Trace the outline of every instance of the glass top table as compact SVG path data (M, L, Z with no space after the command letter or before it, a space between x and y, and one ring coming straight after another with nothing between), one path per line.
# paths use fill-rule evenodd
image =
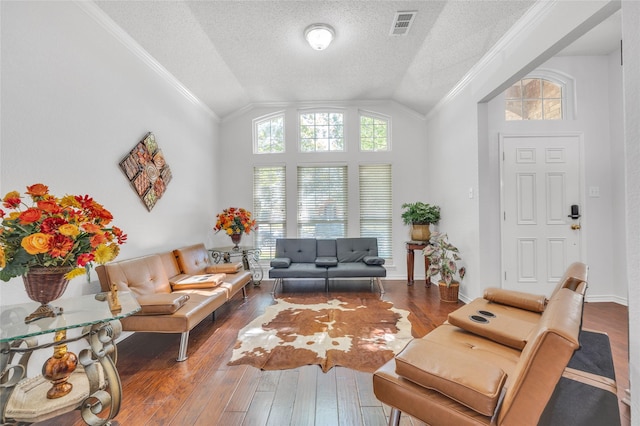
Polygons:
M42 318L25 325L25 317L41 305L36 302L31 302L20 304L0 306L0 342L6 342L73 328L83 327L114 320L118 320L138 312L141 308L133 295L129 292L119 292L118 297L122 309L117 312L111 312L108 300L109 293L101 293L70 298L55 300L52 304L63 308L63 313L53 318Z

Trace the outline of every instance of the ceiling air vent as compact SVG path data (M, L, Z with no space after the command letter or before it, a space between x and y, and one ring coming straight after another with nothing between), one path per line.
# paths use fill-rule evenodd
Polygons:
M400 11L396 13L392 25L390 33L391 36L402 36L407 35L417 13L417 11Z

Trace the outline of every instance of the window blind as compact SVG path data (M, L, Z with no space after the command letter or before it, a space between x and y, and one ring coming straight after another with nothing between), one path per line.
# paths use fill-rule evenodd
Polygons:
M285 178L285 166L274 166L272 167L255 167L254 172L253 193L254 201L253 214L258 226L256 233L256 244L261 250L260 259L270 259L275 257L275 239L286 237L286 201Z
M377 165L360 165L359 170L360 221L360 237L376 237L378 241L378 255L386 259L391 259L392 255L392 182L391 165L387 164Z
M297 183L298 205L297 222L299 238L330 238L347 237L347 208L348 204L347 189L347 166L321 166L315 167L299 166L298 171Z

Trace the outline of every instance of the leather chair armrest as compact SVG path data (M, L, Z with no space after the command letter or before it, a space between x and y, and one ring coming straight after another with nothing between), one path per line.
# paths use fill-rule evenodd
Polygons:
M486 288L483 298L489 301L506 305L534 312L542 312L545 310L548 300L544 295L538 295L516 291L493 288Z

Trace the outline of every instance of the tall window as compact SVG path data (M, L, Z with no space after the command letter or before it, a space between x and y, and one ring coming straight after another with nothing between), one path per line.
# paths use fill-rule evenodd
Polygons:
M300 138L299 140L301 152L325 152L344 151L344 115L340 112L306 112L299 114L300 130Z
M362 114L360 116L360 151L389 151L389 140L388 136L389 120L385 118Z
M347 236L347 208L348 204L347 193L347 166L307 167L300 166L298 170L298 238L335 238Z
M257 223L258 227L256 231L256 245L261 248L261 259L269 259L275 257L275 239L286 237L286 202L285 179L285 166L275 166L271 167L254 167L254 182L253 186L254 202L253 213Z
M387 164L378 165L360 165L359 170L360 214L360 237L377 237L379 256L388 259L392 258L392 184L391 165Z
M519 81L505 91L505 118L507 121L516 120L563 120L563 87L549 80L538 78L526 78Z
M264 118L262 117L254 120L254 153L262 154L263 153L280 153L285 152L284 127L284 114L281 113Z

